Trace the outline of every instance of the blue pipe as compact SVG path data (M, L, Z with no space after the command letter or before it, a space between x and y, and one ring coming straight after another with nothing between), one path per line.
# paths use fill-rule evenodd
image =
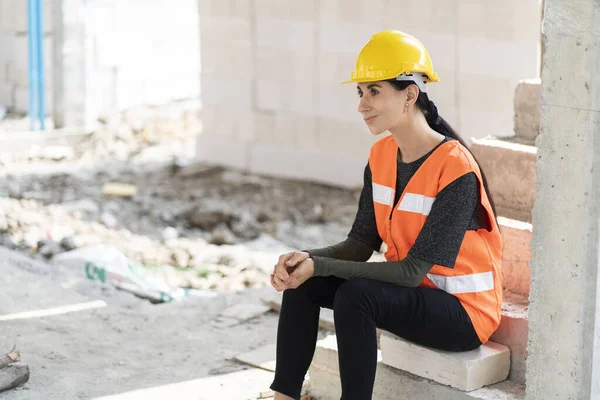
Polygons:
M29 69L28 73L29 91L29 114L32 131L36 129L39 121L39 128L44 130L45 108L45 85L43 61L43 35L42 0L28 0L28 65Z
M44 48L44 37L43 14L43 0L37 0L37 18L36 22L38 27L37 32L38 38L37 42L38 78L38 109L40 125L40 129L44 131L46 109L45 111L45 73L43 52Z

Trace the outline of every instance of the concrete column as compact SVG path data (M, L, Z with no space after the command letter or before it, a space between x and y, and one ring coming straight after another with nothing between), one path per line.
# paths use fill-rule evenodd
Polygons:
M600 3L595 0L546 0L543 29L545 47L542 73L541 132L537 141L538 148L536 197L533 214L532 265L532 280L529 316L529 335L526 383L527 387L526 399L537 400L600 399L600 282L599 263L600 241L600 34Z
M96 116L89 100L91 84L88 64L89 58L87 52L88 47L86 42L85 25L85 0L59 0L52 3L54 32L53 37L53 80L54 84L53 97L54 108L53 113L54 123L57 128L68 127L90 127L96 120Z

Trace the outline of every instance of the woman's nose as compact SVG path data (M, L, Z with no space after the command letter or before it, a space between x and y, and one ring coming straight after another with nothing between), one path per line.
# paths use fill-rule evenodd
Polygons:
M358 106L358 112L362 113L368 111L369 109L369 105L367 99L366 101L366 96L362 96L364 97L361 97Z

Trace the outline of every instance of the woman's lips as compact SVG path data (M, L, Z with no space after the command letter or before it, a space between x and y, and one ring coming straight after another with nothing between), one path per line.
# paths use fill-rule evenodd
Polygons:
M364 120L366 124L370 124L374 119L375 118L377 117L375 116L371 116L373 117L365 118Z

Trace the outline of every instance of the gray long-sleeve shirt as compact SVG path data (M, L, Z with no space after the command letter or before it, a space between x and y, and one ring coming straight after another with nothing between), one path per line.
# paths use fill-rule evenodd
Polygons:
M352 228L346 240L334 245L319 249L308 250L315 263L315 276L332 275L347 279L359 277L390 282L401 286L416 287L435 264L453 268L466 231L487 228L485 211L479 201L479 185L475 173L469 173L459 178L445 187L437 196L430 213L414 245L405 259L399 261L367 263L373 252L380 249L382 242L377 230L372 195L372 177L369 164L365 167L364 184L359 203L358 211ZM438 146L452 138L447 138L422 158L410 163L404 163L398 156L395 204L397 203L408 182L423 163Z

